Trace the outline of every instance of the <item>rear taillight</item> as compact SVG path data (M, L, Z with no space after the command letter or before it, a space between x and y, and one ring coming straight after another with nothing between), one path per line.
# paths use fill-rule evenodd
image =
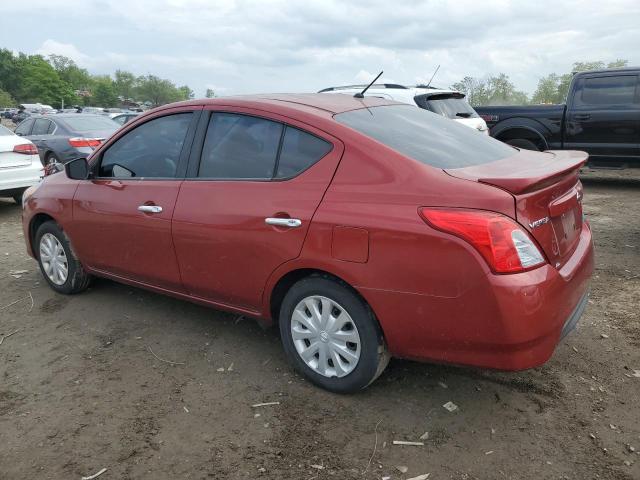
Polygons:
M23 144L15 145L12 152L16 153L30 155L37 155L38 153L37 147L33 144L29 143L27 144Z
M428 224L437 229L459 237L471 244L483 257L495 273L516 273L526 271L544 264L545 260L539 249L526 231L510 218L494 212L478 210L425 208L419 208L419 214Z
M75 137L68 140L70 145L74 147L96 147L100 145L102 141L101 139L93 138L85 138Z

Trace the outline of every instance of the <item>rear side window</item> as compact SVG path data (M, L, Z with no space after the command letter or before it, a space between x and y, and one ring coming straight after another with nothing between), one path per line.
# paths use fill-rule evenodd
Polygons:
M185 138L192 119L192 113L181 113L172 115L156 118L141 125L127 133L110 146L102 157L99 172L99 177L126 178L171 178L175 177Z
M229 179L271 179L274 175L279 146L283 130L281 123L261 118L245 115L226 113L214 113L210 119L201 158L198 176L204 178Z
M581 104L594 105L608 105L629 104L633 103L637 80L635 75L621 75L619 76L607 76L595 78L586 78L584 81L581 100Z
M35 120L35 122L31 135L44 135L48 133L49 127L51 122L48 120L39 118Z
M313 135L293 127L287 126L285 132L278 164L276 178L289 178L294 176L305 170L314 164L332 150L332 144Z
M422 109L408 105L392 105L373 107L345 112L333 117L339 122L417 161L438 168L459 168L487 163L514 155L514 148L459 123Z
M34 122L34 119L26 119L18 125L14 132L17 134L24 135L28 135Z

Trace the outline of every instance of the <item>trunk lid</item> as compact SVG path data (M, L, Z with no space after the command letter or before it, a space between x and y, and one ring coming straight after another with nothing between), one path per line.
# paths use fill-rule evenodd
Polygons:
M553 266L561 268L574 251L579 241L583 221L582 204L583 191L578 176L579 170L589 157L586 153L577 151L552 151L541 153L522 150L515 155L495 162L469 167L445 170L449 175L498 187L512 194L515 201L516 219L536 240Z

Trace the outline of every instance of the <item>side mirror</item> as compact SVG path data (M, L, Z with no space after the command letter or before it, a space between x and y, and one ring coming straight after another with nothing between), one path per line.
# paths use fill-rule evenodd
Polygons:
M76 180L83 180L87 179L89 172L89 166L86 158L77 158L68 162L64 166L65 172L68 178Z

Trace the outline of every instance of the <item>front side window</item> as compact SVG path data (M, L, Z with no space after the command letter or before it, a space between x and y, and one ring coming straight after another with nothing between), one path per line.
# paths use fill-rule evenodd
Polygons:
M192 113L181 113L162 117L156 118L141 125L127 133L108 148L102 156L99 171L99 177L126 178L171 178L175 177L185 138L192 119Z
M511 156L517 152L514 148L459 123L414 106L406 105L390 105L354 110L335 115L335 120L419 162L438 168L459 168L487 163Z
M279 145L283 128L281 123L261 118L246 115L227 113L214 113L210 119L201 158L198 177L204 178L227 179L273 179Z
M607 76L595 78L586 78L584 81L581 100L581 104L592 105L620 105L633 103L637 81L635 75L622 75L618 76Z
M299 174L314 164L332 150L332 144L315 136L294 127L287 126L285 132L282 144L281 152L279 157L276 178L289 178Z

